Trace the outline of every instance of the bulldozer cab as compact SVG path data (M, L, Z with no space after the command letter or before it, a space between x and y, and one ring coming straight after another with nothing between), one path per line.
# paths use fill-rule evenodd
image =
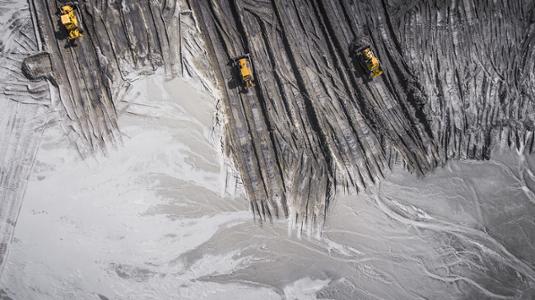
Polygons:
M235 62L239 70L241 82L242 82L242 87L246 89L251 88L255 86L254 82L253 73L251 65L250 57L247 53L247 55L242 56L235 59Z
M69 27L73 25L70 17L68 14L65 14L61 16L61 22L64 26Z

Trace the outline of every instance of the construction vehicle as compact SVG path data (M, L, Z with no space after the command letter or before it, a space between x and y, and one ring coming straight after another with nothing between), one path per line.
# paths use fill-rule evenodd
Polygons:
M235 67L236 65L239 71L241 83L243 89L246 90L255 86L252 67L250 55L246 54L241 56L234 59Z
M79 38L83 35L83 31L80 29L79 25L78 18L75 12L76 7L75 3L70 2L61 4L60 9L60 20L62 24L66 30L67 34L67 38L71 46Z
M380 64L379 60L372 50L371 46L369 44L365 44L354 48L355 52L356 59L360 65L367 73L370 79L374 79L378 77L384 73Z

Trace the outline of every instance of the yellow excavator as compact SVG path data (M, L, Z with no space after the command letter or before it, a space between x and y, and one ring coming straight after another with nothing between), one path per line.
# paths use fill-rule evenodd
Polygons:
M370 79L374 79L378 77L384 73L378 58L373 51L371 47L368 43L364 42L359 46L355 46L354 54L357 60L360 65L367 73Z
M234 59L235 64L239 70L242 88L246 90L247 90L254 87L255 86L252 67L250 55L246 54L241 56Z
M79 25L78 18L75 12L76 7L74 3L71 2L67 3L61 4L60 9L60 20L62 24L66 30L68 35L67 37L70 44L72 44L83 35L83 31L80 29Z

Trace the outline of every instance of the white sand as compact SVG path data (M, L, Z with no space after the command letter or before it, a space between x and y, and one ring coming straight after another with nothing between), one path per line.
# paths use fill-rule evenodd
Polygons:
M534 211L529 170L532 157L523 162L515 155L502 155L499 161L453 163L422 180L398 170L380 185L358 196L339 196L333 204L322 240L299 239L287 235L285 220L262 226L254 223L244 196L230 197L223 189L229 176L221 157L218 130L214 130L215 100L179 79L165 83L159 75L135 82L127 98L119 106L123 143L105 154L82 162L58 126L46 131L27 190L8 261L0 283L6 293L16 299L312 299L417 299L424 296L433 299L470 297L474 299L485 297L497 298L529 291L531 270L515 256L531 259L529 248L516 247L532 237L518 228L526 228Z

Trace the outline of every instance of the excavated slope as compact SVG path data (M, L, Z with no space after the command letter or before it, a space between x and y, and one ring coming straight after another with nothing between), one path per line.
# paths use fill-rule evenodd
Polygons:
M77 47L65 48L66 40L57 21L57 4L51 1L31 0L39 35L50 58L55 82L65 115L64 121L82 156L120 140L114 101L119 101L130 79L163 65L169 78L184 72L190 59L184 59L183 51L200 54L203 42L182 34L182 15L191 18L190 8L199 22L190 21L190 26L199 25L203 32L225 105L227 148L239 171L254 212L261 220L287 215L299 227L305 224L321 227L332 195L339 189L359 191L377 182L394 163L402 163L412 172L423 174L453 158L487 159L494 143L504 141L531 152L533 145L532 88L533 54L532 39L533 5L531 1L325 1L283 0L161 1L94 1L81 3L79 13L85 35ZM385 74L370 82L356 67L351 47L354 42L360 42L362 36L366 37L380 58ZM240 93L239 80L231 59L245 53L251 53L257 85L249 94Z
M154 1L117 2L101 1L88 1L79 6L77 14L85 35L77 42L75 47L67 47L66 34L58 19L59 5L57 1L30 0L33 13L36 17L39 34L44 42L43 50L50 54L54 80L57 84L60 99L65 112L65 124L73 129L70 132L82 156L99 149L106 149L106 145L117 142L121 139L117 125L117 113L113 102L119 100L127 85L127 77L137 72L154 70L164 64L168 73L176 73L176 66L179 62L176 56L176 37L178 32L174 16L178 3L172 2L157 5Z
M377 181L393 163L401 162L412 172L423 174L453 158L487 159L494 144L502 141L527 152L533 151L534 29L533 1L438 0L434 1L384 1L226 0L216 1L194 0L194 10L202 21L206 37L211 43L211 52L220 70L219 81L224 90L228 121L227 130L230 151L239 169L254 212L262 220L277 216L289 216L296 226L322 225L332 192L340 188L357 191ZM384 75L368 83L355 67L350 46L365 35L379 57L385 71ZM239 93L237 74L231 63L232 59L245 53L251 53L257 85L249 94Z
M45 0L28 0L31 16L20 19L22 7L6 20L9 45L1 45L4 75L3 95L10 102L1 102L11 118L1 118L5 142L0 149L5 154L2 169L3 219L6 225L0 250L5 251L18 213L25 180L32 165L45 117L31 118L32 113L55 112L54 121L60 121L82 156L97 151L105 151L108 146L121 140L115 103L120 100L132 79L163 66L168 77L187 73L195 77L194 70L208 66L203 54L203 41L196 36L197 26L202 29L223 98L226 117L226 146L239 171L254 212L261 220L285 216L300 228L322 227L332 195L338 190L359 191L377 182L394 163L402 163L412 172L423 174L453 158L487 159L494 143L503 142L529 153L533 150L534 29L533 2L528 0L490 1L393 1L220 0L176 1L81 1L78 13L85 34L76 47L68 47L57 16L58 2ZM350 47L365 35L381 60L386 74L370 82L356 69ZM50 93L44 81L22 79L20 67L24 58L42 51L48 53ZM232 58L244 53L251 53L257 85L249 94L241 93ZM4 6L13 8L14 3L3 1ZM26 70L39 70L35 65ZM35 37L29 33L34 27Z

